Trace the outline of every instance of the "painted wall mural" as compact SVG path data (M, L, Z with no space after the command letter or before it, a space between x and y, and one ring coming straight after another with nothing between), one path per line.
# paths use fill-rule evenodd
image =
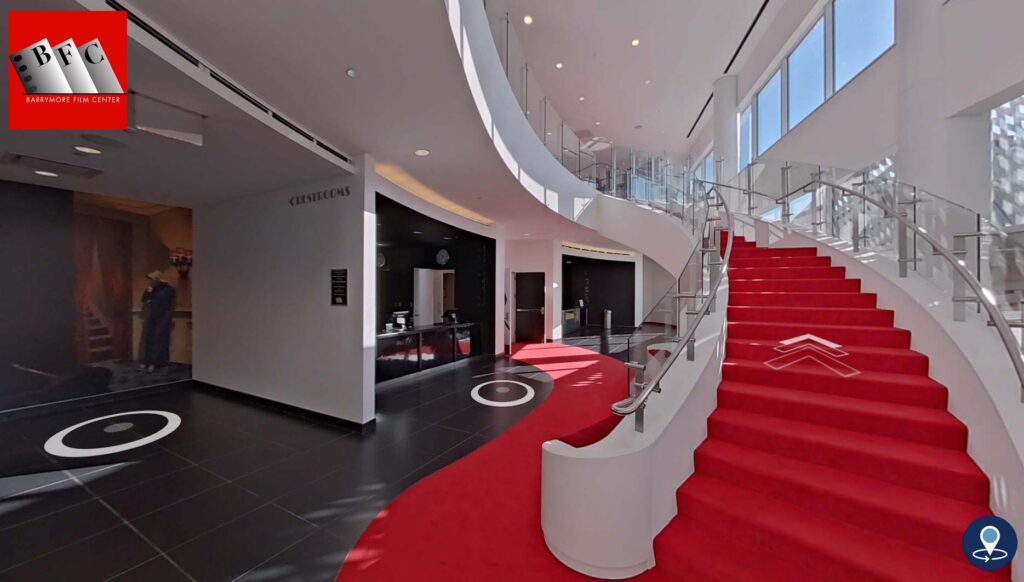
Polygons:
M9 270L0 285L0 391L0 411L191 379L191 273L192 219L188 209L9 182L0 182L0 253Z

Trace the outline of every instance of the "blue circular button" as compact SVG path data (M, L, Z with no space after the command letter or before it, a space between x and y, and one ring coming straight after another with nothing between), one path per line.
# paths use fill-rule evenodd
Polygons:
M996 516L983 516L972 522L968 527L963 536L963 547L965 556L970 563L979 569L988 570L997 570L1010 565L1016 553L1018 541L1013 527L1005 520Z

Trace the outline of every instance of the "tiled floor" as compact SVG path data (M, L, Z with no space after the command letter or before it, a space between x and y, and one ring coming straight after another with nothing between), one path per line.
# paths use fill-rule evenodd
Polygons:
M378 396L378 423L366 432L193 385L130 400L0 423L0 575L4 581L76 580L223 581L332 580L351 546L383 506L412 483L476 449L523 417L550 393L551 380L531 367L488 357L420 380L393 386ZM131 451L86 459L55 458L42 451L43 443L61 428L117 412L159 410L177 413L183 421L177 431L157 442ZM120 444L158 431L166 421L153 415L133 415L102 421L74 431L65 441L69 446L88 448ZM525 383L536 391L534 400L516 407L493 408L473 401L469 391L480 382L506 378ZM131 429L111 433L113 423L132 422Z

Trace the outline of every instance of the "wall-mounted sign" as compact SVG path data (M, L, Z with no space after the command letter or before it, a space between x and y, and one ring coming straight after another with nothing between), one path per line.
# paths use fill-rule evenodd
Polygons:
M318 202L332 199L340 197L347 197L351 195L350 186L344 186L342 187L335 187L317 191L306 194L297 195L289 198L288 202L290 206L294 206Z
M331 305L338 305L347 306L347 289L348 285L347 274L347 269L331 269Z

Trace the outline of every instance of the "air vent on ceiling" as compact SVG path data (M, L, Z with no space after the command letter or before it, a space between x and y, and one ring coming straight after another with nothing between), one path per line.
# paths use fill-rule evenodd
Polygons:
M351 165L351 159L315 138L308 132L302 129L298 125L271 109L254 96L215 71L208 65L160 32L150 24L115 0L106 0L106 4L114 10L126 12L129 20L156 40L170 49L195 66L206 70L210 78L219 83L264 113L269 113L274 120L295 132L330 154L346 163Z
M5 152L0 158L0 163L13 166L25 168L34 171L38 170L52 172L64 176L78 177L88 179L103 173L103 171L97 169L58 162L11 152Z
M200 61L194 56L177 44L172 41L136 15L114 0L106 0L106 4L116 11L122 11L127 13L127 18L133 23L157 40L175 52L180 56L195 66L199 67Z

